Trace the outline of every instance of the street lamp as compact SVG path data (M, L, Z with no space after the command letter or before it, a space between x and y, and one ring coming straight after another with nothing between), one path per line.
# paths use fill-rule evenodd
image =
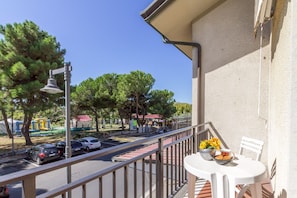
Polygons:
M54 80L54 75L63 73L64 74L65 88L65 120L66 136L65 157L67 159L71 157L71 149L70 140L71 136L70 129L70 84L71 72L72 68L69 63L65 63L63 67L57 69L51 70L49 70L49 75L48 84L44 87L39 90L45 92L52 94L62 93L63 91L58 87L55 78ZM68 183L71 183L71 167L67 165L67 179Z
M65 89L65 116L66 138L65 157L66 159L71 157L71 151L70 140L71 136L70 131L70 81L71 75L70 73L72 69L70 65L70 63L66 63L65 62L64 67L52 70L49 70L49 75L48 84L44 87L39 90L45 92L52 94L62 93L63 91L57 85L56 81L53 77L54 75L64 73Z

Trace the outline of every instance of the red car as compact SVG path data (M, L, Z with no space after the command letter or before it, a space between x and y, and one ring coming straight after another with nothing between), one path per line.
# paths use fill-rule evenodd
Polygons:
M0 198L9 198L9 192L7 186L0 186Z

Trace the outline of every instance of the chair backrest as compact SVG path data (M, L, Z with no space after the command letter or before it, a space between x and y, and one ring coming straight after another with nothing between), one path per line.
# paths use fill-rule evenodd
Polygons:
M248 150L253 152L256 153L256 157L255 160L259 161L261 157L262 150L264 142L260 140L255 139L243 136L240 144L240 148L239 153L241 155L245 155L243 154L244 150Z

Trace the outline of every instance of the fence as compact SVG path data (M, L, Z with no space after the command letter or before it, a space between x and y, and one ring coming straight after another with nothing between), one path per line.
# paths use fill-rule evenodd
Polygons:
M186 173L183 162L185 156L197 152L198 144L202 138L207 138L214 136L220 137L210 121L197 126L193 126L179 129L173 131L132 142L104 149L65 160L59 161L44 165L40 167L7 175L1 176L0 181L0 185L3 185L18 181L22 182L22 198L29 198L36 197L40 198L49 197L80 197L84 198L89 197L97 197L101 198L106 197L126 197L147 197L154 198L171 197L175 195L187 181ZM48 191L40 195L36 195L36 177L42 174L49 173L56 170L66 168L71 169L72 166L78 163L104 156L140 145L150 146L150 149L137 156L122 162L116 163L112 166L95 172L90 175L83 177L54 189ZM90 187L95 188L98 195L90 194ZM225 142L221 139L223 145L226 147Z

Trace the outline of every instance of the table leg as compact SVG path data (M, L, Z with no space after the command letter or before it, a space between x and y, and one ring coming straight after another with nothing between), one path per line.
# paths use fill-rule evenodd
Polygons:
M254 197L258 198L262 198L262 187L261 183L254 183L256 184L251 184L250 186L251 196Z
M225 175L217 174L213 174L211 177L213 186L211 187L213 188L212 195L213 198L229 198L228 191L229 193L228 189L229 185L227 176Z
M229 191L226 193L227 198L228 197L231 198L235 198L235 186L236 186L233 178L227 178L226 176L225 183L225 184L229 186L225 186L228 187L225 189Z
M194 198L195 194L195 188L196 176L195 176L188 172L187 175L188 173L188 198Z

